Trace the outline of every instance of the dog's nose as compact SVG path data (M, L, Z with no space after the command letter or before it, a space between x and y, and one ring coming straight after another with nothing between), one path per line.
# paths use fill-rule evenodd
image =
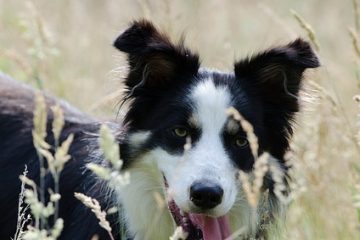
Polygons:
M197 182L195 182L190 188L190 200L197 206L203 209L211 209L215 207L221 203L223 195L223 190L219 185L207 183Z

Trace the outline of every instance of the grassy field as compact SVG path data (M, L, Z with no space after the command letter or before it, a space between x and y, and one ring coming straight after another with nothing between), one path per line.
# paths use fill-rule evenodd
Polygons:
M299 36L309 39L308 32L294 16L294 11L302 17L314 32L322 67L317 70L308 72L304 91L302 112L299 116L291 154L295 166L293 170L296 177L294 188L294 200L289 209L284 232L274 235L274 239L360 239L360 101L356 102L354 96L360 92L360 18L356 0L302 0L241 1L229 0L190 1L114 0L99 1L41 0L0 0L0 70L20 80L64 98L84 111L103 118L114 117L122 90L121 80L126 71L125 57L112 47L112 42L131 20L144 17L152 20L176 40L185 32L187 45L199 52L204 66L230 71L235 60L270 46L287 42Z

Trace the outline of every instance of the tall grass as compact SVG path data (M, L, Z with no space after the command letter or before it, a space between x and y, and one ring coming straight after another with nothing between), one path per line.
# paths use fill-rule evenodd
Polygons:
M36 105L34 113L34 128L32 133L34 146L38 154L40 171L40 181L39 186L32 180L26 176L27 172L26 165L23 175L19 177L22 182L22 186L19 199L18 224L14 239L18 240L22 239L27 240L56 240L60 235L64 224L63 219L58 217L59 204L58 203L61 197L59 193L59 180L60 174L65 164L70 158L68 154L68 150L73 138L72 134L65 140L54 148L55 154L50 153L52 147L45 141L47 134L46 130L47 122L47 108L44 97L39 93L35 98ZM52 127L54 135L57 138L55 142L59 144L61 130L64 124L64 120L61 108L57 106L53 108L54 115L57 119L53 122ZM54 180L54 189L45 189L45 177L49 172ZM45 191L50 191L50 200L45 202ZM29 208L33 219L27 214ZM50 219L54 222L53 226L49 225ZM47 169L45 166L45 159L47 162ZM27 225L31 220L32 224ZM25 184L29 187L25 189Z

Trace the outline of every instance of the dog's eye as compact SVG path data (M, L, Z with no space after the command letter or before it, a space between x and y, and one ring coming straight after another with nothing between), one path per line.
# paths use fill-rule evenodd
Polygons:
M235 142L237 147L243 148L247 146L248 145L248 141L247 139L243 137L238 137L240 138L237 138Z
M188 130L186 128L182 127L176 127L175 129L174 127L174 131L173 129L175 135L182 138L186 137L188 134Z

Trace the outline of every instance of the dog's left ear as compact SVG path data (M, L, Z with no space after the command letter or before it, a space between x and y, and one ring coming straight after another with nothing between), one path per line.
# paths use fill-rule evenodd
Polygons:
M283 100L297 101L296 97L299 91L304 70L308 68L315 68L320 66L318 59L308 42L301 39L298 39L293 42L284 46L273 48L257 55L235 63L235 75L243 84L254 87L255 89L265 101L274 102L272 103L279 102L284 103Z
M299 110L298 94L300 89L304 71L308 68L315 68L320 66L319 60L307 41L298 39L287 45L273 48L257 55L235 63L235 74L237 78L248 93L253 95L260 99L264 107L264 121L269 133L269 139L280 144L272 149L278 152L277 156L281 157L288 145L287 139L292 133L291 121L295 112Z
M198 55L194 54L181 43L176 45L171 42L168 36L157 30L151 22L144 20L137 21L134 21L128 29L127 29L115 40L114 45L120 51L127 53L129 65L130 67L128 76L125 83L131 90L136 86L140 86L147 88L158 88L165 87L172 83L176 77L187 75L192 75L197 73L199 66L199 60Z

